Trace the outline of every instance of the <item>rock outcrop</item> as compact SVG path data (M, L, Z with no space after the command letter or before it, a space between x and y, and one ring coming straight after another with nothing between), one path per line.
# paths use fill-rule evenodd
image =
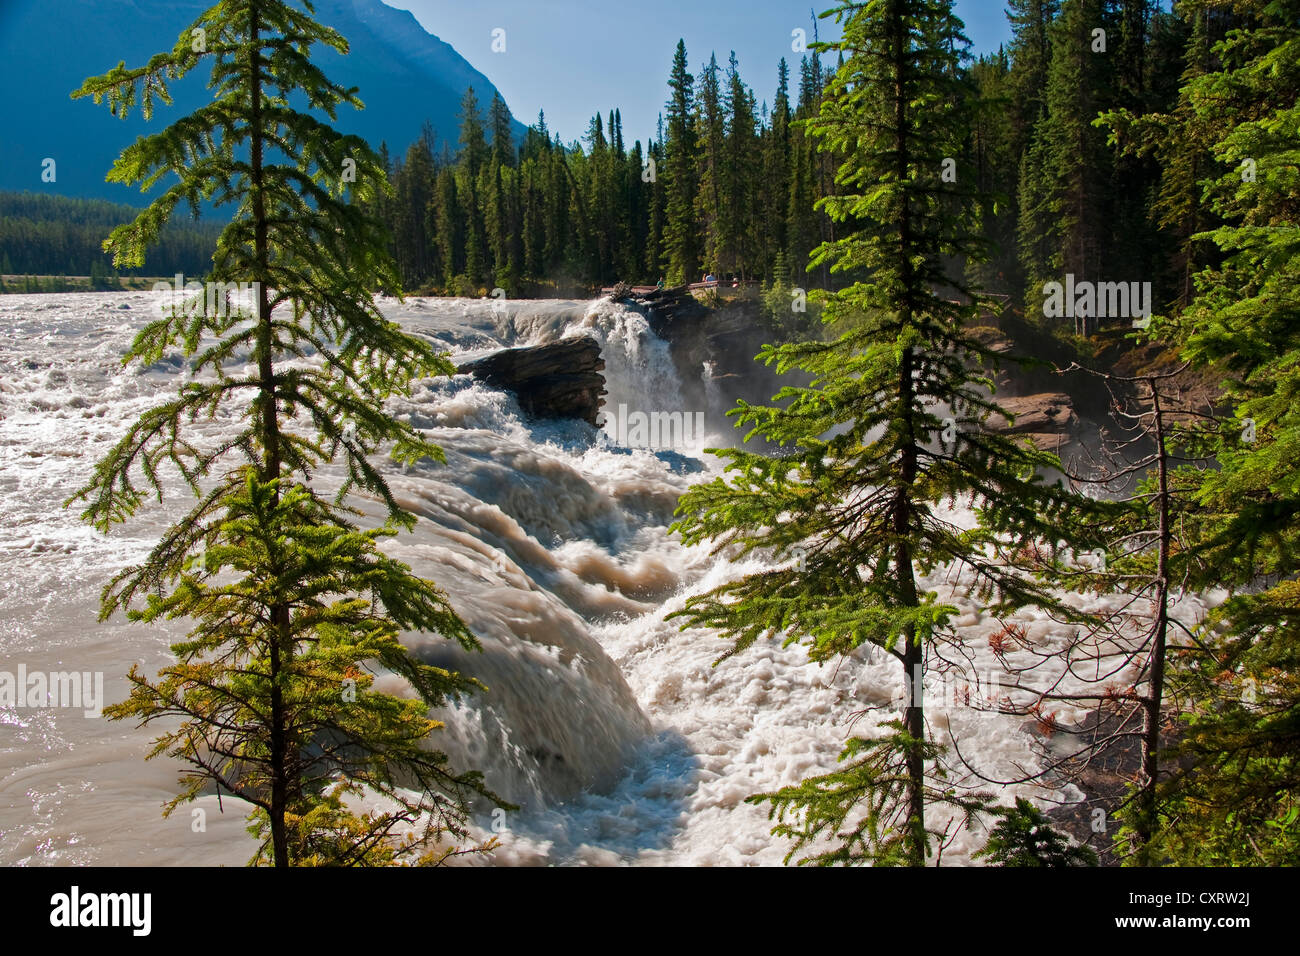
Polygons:
M671 342L680 335L684 327L690 328L699 326L706 317L711 317L711 311L701 304L685 286L660 289L637 289L620 282L610 291L611 299L616 302L630 302L640 307L655 334Z
M1058 392L1046 392L1018 397L997 398L997 402L1015 421L1011 421L999 415L990 416L987 424L992 430L1006 432L1032 438L1040 449L1053 450L1061 443L1069 439L1071 430L1078 421L1069 395Z
M544 345L508 349L460 366L457 372L473 375L487 383L514 392L524 413L541 418L578 418L596 426L598 410L604 403L605 381L601 371L605 366L598 341L590 337L576 337Z

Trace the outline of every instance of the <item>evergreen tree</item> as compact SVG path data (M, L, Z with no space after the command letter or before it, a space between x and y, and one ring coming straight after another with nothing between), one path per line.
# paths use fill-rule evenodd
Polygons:
M483 119L475 92L471 85L462 97L460 110L461 118L460 136L461 160L471 177L477 177L479 170L489 159L489 147L487 143Z
M789 98L789 68L783 57L778 64L778 85L769 123L763 135L762 160L763 174L758 184L761 208L758 231L762 247L760 251L763 275L788 281L787 248L787 214L791 157L790 146L792 116ZM777 271L776 264L779 257L785 267Z
M508 290L515 287L511 270L511 244L512 218L507 185L503 180L502 165L494 155L484 172L486 181L484 208L484 218L487 231L491 278L494 286Z
M480 181L480 173L487 163L490 154L485 135L484 124L473 87L469 87L462 98L460 140L461 152L457 170L457 187L459 206L465 216L464 245L465 274L471 288L456 290L458 294L476 294L487 278L489 270L486 226L480 200L484 192Z
M975 285L1008 295L1017 295L1024 284L1019 269L1016 242L1017 217L1014 202L1020 161L1015 139L1013 102L1009 91L1010 69L1005 55L981 57L971 68L972 96L975 100L971 149L971 159L978 189L985 200L981 211L985 234L995 248L988 261L969 260L968 277Z
M820 94L813 72L810 58L805 56L801 62L798 104L791 130L789 192L786 213L787 259L796 269L795 281L804 288L813 284L809 263L812 251L818 243L821 234L817 213L813 212L818 197L815 141L806 133L806 122L816 113Z
M1049 30L1060 10L1060 0L1006 0L1007 16L1012 32L1012 40L1008 52L1011 60L1012 116L1016 125L1014 149L1017 156L1023 154L1031 139L1034 128L1046 110L1045 94L1051 57Z
M986 857L993 866L1031 867L1061 867L1096 866L1098 861L1095 853L1087 847L1071 845L1067 837L1055 830L1045 815L1024 798L1017 798L1014 810L1002 810L1000 822L995 826L985 847L973 854L974 858Z
M1172 235L1172 250L1168 252L1164 269L1168 276L1161 286L1172 290L1171 303L1183 309L1194 299L1193 276L1209 263L1214 249L1202 236L1218 222L1202 199L1202 183L1214 162L1212 148L1217 138L1215 130L1218 120L1196 109L1191 98L1198 79L1212 68L1212 17L1203 4L1178 4L1179 15L1185 20L1184 61L1176 105L1167 112L1142 113L1127 106L1106 112L1102 118L1110 130L1110 144L1119 148L1121 154L1156 158L1160 170L1158 192L1150 211L1156 227Z
M1105 279L1103 261L1109 237L1108 192L1102 187L1110 180L1112 163L1104 137L1091 121L1107 104L1105 54L1093 48L1098 41L1093 32L1102 21L1102 0L1065 0L1060 16L1051 27L1052 57L1048 72L1045 116L1037 125L1025 161L1020 188L1020 234L1024 267L1027 275L1026 312L1042 308L1041 284L1073 274L1077 281ZM1086 318L1075 329L1086 334Z
M725 173L720 217L725 244L724 269L745 278L755 265L757 239L754 218L756 183L761 169L758 143L755 127L757 121L752 95L740 78L736 56L733 50L729 58L724 106L726 118Z
M456 277L465 269L464 252L464 216L460 208L455 171L450 167L445 167L438 172L436 184L436 198L434 212L435 239L442 269L441 280L445 288L450 288Z
M515 162L515 154L511 115L499 92L494 91L492 100L490 104L488 121L492 136L491 147L493 159L502 166L513 166Z
M357 531L302 484L263 483L248 469L245 488L228 497L216 542L181 574L179 585L169 595L148 594L146 608L130 612L132 620L186 619L196 622L187 639L173 646L177 660L152 683L133 665L129 699L106 709L108 716L150 722L164 716L181 718L178 726L161 734L151 755L166 753L188 765L183 791L165 806L168 813L213 783L255 807L249 830L260 842L251 864L278 863L275 793L281 764L291 783L283 814L289 860L295 865L346 865L435 864L465 850L441 844L447 837L464 839L466 800L484 791L479 776L450 771L445 755L421 746L440 724L428 718L428 707L481 686L473 681L418 662L400 645L399 630L438 630L473 644L435 586L381 553L376 541L394 530ZM420 694L413 700L372 691L374 662L406 679ZM394 808L361 815L348 811L343 798L383 794ZM294 648L276 668L267 652L276 645ZM281 757L267 744L279 738L285 742ZM216 583L216 568L233 581ZM278 621L287 609L287 633Z
M398 263L403 283L408 286L428 280L434 273L433 260L436 250L431 231L432 223L430 213L435 185L434 144L433 131L426 125L423 134L407 151L405 159L396 176L395 233L397 237Z
M666 192L658 171L664 165L662 125L662 115L659 122L659 136L650 145L647 151L647 160L653 162L654 180L648 184L648 222L646 234L645 265L648 276L661 276L664 262L661 251L664 246L664 232L667 213L666 206ZM650 174L648 166L645 175Z
M449 772L438 757L415 749L433 725L400 699L370 691L359 709L336 680L377 662L406 676L429 707L470 688L471 682L449 671L421 666L394 642L397 628L425 629L472 649L477 643L436 588L376 551L375 535L413 524L368 456L384 445L401 463L442 456L418 431L384 412L386 397L408 394L414 379L452 372L450 362L385 319L372 300L374 288L401 289L382 228L364 207L388 183L379 159L359 137L347 136L291 105L291 96L332 118L340 105L361 106L355 91L330 82L307 54L316 42L346 54L346 40L290 4L273 0L227 0L201 13L172 48L133 70L120 65L76 90L124 116L138 105L147 119L171 81L210 61L213 101L125 149L107 176L111 182L151 185L168 176L176 180L132 222L116 228L104 243L118 265L138 265L178 203L235 205L212 258L211 281L252 283L251 310L227 311L225 297L205 296L179 304L140 331L125 358L147 366L178 350L192 373L212 372L212 379L187 379L176 396L143 413L71 501L85 501L84 517L103 532L133 516L151 494L161 497L168 464L199 499L188 515L168 529L143 565L123 570L103 590L101 617L123 610L144 619L181 614L197 624L157 683L133 669L131 696L110 714L143 722L179 716L182 728L162 735L155 750L189 763L190 782L176 802L194 799L203 783L252 803L251 829L265 839L253 862L374 862L403 852L392 815L359 816L346 810L342 795L359 787L394 795L396 781L422 788L399 816L432 813L434 821L417 843L463 832L468 793L483 790L477 775ZM389 524L372 535L354 532L342 502L355 487L385 504ZM189 424L227 408L237 412L238 432L215 443ZM346 476L333 503L306 484L319 466L338 458ZM246 351L250 364L244 374L231 374L229 359ZM293 361L311 352L318 363L304 368Z
M696 219L702 240L703 269L707 272L720 275L723 271L724 250L730 238L727 233L728 224L724 220L724 153L725 132L719 67L715 56L711 55L709 63L700 75L698 96L699 176L699 190L696 200Z
M687 71L687 56L684 41L679 40L672 64L669 83L670 97L666 105L666 123L665 136L662 140L664 157L662 174L665 192L665 211L662 258L670 283L677 284L693 280L698 272L701 257L696 220L696 197L698 193L696 134L692 117L694 100L692 75Z

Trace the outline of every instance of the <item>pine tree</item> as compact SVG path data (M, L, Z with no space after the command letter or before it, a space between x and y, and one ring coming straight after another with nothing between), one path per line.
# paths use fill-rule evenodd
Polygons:
M481 204L485 191L479 175L490 159L490 151L486 140L483 120L473 87L468 87L461 101L460 155L457 170L457 187L459 206L465 216L464 239L464 252L465 273L471 288L456 290L457 294L473 294L487 280L489 271L487 229Z
M696 220L701 235L703 264L706 272L720 275L724 270L724 250L730 238L727 232L728 225L724 220L724 147L725 133L719 68L715 55L711 55L709 63L700 74L698 95L699 175L699 189L696 199Z
M758 184L761 200L761 212L759 233L762 243L762 273L769 277L788 281L787 246L787 211L791 160L790 145L790 125L792 118L789 97L789 68L783 57L778 64L778 84L769 124L763 135L762 158L763 174ZM779 256L785 267L778 271L775 264Z
M1014 111L1009 89L1011 75L1005 55L980 57L971 69L972 95L976 101L971 150L974 173L979 191L986 199L982 211L985 233L996 249L987 262L972 260L968 265L968 277L975 285L1008 295L1018 294L1023 285L1016 248L1017 215L1014 203L1019 167L1019 157L1015 140Z
M503 180L502 167L494 154L484 172L486 187L484 191L484 218L488 242L489 270L493 285L508 290L515 287L510 271L510 240L511 220L507 188Z
M784 566L752 574L690 599L679 614L690 625L713 628L733 642L729 657L767 636L802 643L819 663L873 644L897 661L905 692L901 715L848 742L839 769L753 800L770 802L778 833L811 852L800 862L924 864L939 828L928 822L927 809L936 802L969 817L981 810L983 798L945 784L941 748L927 736L921 690L928 654L961 641L953 623L955 608L924 588L919 576L948 562L969 568L985 606L995 615L1030 602L1067 611L1013 565L987 557L983 548L1061 536L1074 499L1033 475L1057 460L978 426L997 407L986 395L991 382L977 367L990 353L962 328L980 309L952 302L948 287L967 294L945 263L980 251L971 186L943 179L944 163L969 135L958 67L964 36L948 2L937 0L871 0L835 8L844 36L832 45L846 56L808 127L822 150L843 156L835 178L842 191L819 204L850 232L818 249L813 262L858 279L837 292L821 295L824 322L839 333L836 339L765 347L760 357L782 374L801 370L812 382L782 389L773 408L737 403L736 423L781 448L771 456L737 448L714 452L727 460L727 475L691 489L680 501L677 529L688 543L709 541L740 555L770 551ZM983 519L982 529L960 532L935 512L937 503L971 498ZM945 423L940 406L958 409Z
M430 209L435 185L434 142L432 129L426 124L423 134L408 150L397 177L395 210L396 214L395 233L398 238L398 263L404 285L409 286L427 281L433 276L435 247L430 230L431 224Z
M1068 838L1054 829L1045 815L1024 798L1017 798L1014 810L1003 811L984 848L974 854L974 858L987 858L992 865L1022 867L1063 867L1096 866L1098 861L1095 853L1087 847L1071 845Z
M621 274L631 278L637 278L654 283L655 277L648 274L645 268L646 242L650 221L649 192L652 187L642 179L645 157L640 139L634 141L622 165L622 180L624 196L621 225L626 231L626 248L620 258L619 265Z
M464 269L464 219L459 202L455 170L448 166L441 169L437 175L434 217L434 233L442 270L441 280L444 287L450 289L456 278Z
M471 85L462 97L460 108L461 123L459 140L461 149L461 161L471 177L476 177L480 169L488 160L490 152L487 142L483 119L475 92Z
M1046 114L1037 125L1025 159L1025 175L1021 180L1020 231L1024 269L1027 275L1026 311L1042 308L1041 285L1048 280L1062 281L1067 272L1082 281L1103 278L1108 233L1108 191L1102 188L1110 179L1113 161L1105 146L1105 137L1092 123L1099 111L1109 105L1105 79L1110 73L1103 53L1094 51L1094 31L1103 20L1101 0L1065 0L1059 17L1053 23L1050 31L1052 52L1046 87ZM1086 334L1085 318L1076 331Z
M1183 4L1177 10L1187 23L1183 67L1176 105L1167 112L1142 112L1125 107L1109 111L1101 117L1110 132L1110 145L1117 147L1122 154L1156 158L1160 170L1158 195L1150 211L1156 227L1172 234L1173 251L1167 255L1169 279L1161 284L1174 292L1170 298L1178 308L1185 308L1195 296L1193 276L1210 263L1213 247L1201 235L1219 223L1202 199L1202 182L1214 163L1212 149L1216 139L1217 117L1206 116L1196 109L1191 98L1198 79L1211 68L1212 27L1210 14L1204 4Z
M653 161L654 180L648 184L648 224L646 234L645 267L648 276L662 276L664 261L661 251L664 247L664 232L666 216L666 192L658 170L664 165L662 125L662 115L659 122L659 135L650 145L647 150L647 161ZM650 174L648 166L645 175Z
M515 154L511 115L499 92L494 91L492 100L489 107L489 117L488 122L492 137L491 144L492 156L498 164L509 167L515 165Z
M1028 147L1034 128L1046 110L1045 94L1051 57L1049 30L1060 10L1060 0L1007 0L1007 16L1013 36L1008 53L1011 60L1011 85L1013 93L1013 116L1016 123L1015 138L1015 151L1018 156Z
M818 197L815 141L806 131L806 123L816 112L820 96L820 88L815 80L810 58L806 56L801 61L798 103L791 129L789 193L786 211L787 259L796 268L795 283L806 288L814 283L809 261L812 251L819 241L820 232L817 213L813 211Z
M696 135L692 118L694 101L693 90L694 79L687 69L687 56L684 41L679 40L670 72L670 98L667 104L665 136L662 140L664 155L662 175L665 189L665 213L662 257L670 284L677 284L692 281L698 272L701 257L696 218L696 197L698 192Z
M720 211L726 252L724 268L744 278L755 268L756 227L754 222L755 188L761 170L759 149L755 131L756 119L752 95L741 79L734 50L729 58L724 106L726 121L725 157L722 204Z
M296 865L436 864L463 850L439 843L466 837L464 809L468 799L485 792L479 774L450 771L446 756L421 745L440 724L428 718L427 708L481 687L476 682L418 662L399 643L401 628L468 636L433 584L379 552L376 541L394 530L357 531L302 484L261 483L249 469L245 488L225 499L226 512L214 544L191 563L170 595L148 594L146 608L129 613L132 620L187 619L196 623L186 640L173 645L177 660L154 683L132 668L130 697L105 711L113 719L178 717L181 723L159 737L152 755L166 753L187 764L185 789L165 806L168 813L213 783L255 807L248 831L261 841L251 864L278 863L274 794L281 765L290 783L283 816L290 862ZM419 692L415 700L373 692L373 662L404 678ZM343 800L378 793L394 807L360 816L347 810ZM276 669L266 652L277 645L295 648ZM285 743L282 761L267 744L279 736ZM288 609L288 633L281 633L276 618ZM234 580L217 584L213 572L219 569Z
M138 105L147 120L172 81L210 61L213 102L126 147L107 177L111 181L149 186L168 176L176 180L133 221L116 228L104 243L117 265L138 266L178 203L235 205L212 260L211 282L251 284L251 308L229 310L224 293L180 303L139 332L125 359L149 365L178 350L191 373L176 395L142 414L71 501L85 501L84 517L104 532L133 516L173 470L199 502L165 533L144 564L120 572L103 590L101 618L120 610L145 619L177 614L197 622L157 684L133 669L131 696L111 712L116 718L182 718L181 729L159 738L156 749L190 764L190 781L176 802L194 799L202 781L254 804L251 828L265 839L253 862L371 861L402 852L391 815L356 816L342 804L343 793L360 787L388 792L398 779L428 788L409 801L408 814L436 814L424 837L463 833L467 792L483 790L477 776L445 771L437 757L413 750L433 726L402 700L371 691L357 708L336 681L342 673L364 685L364 668L377 662L409 677L427 707L469 689L470 682L454 673L422 667L395 643L397 627L440 633L467 649L477 644L436 587L376 552L375 536L414 524L369 456L385 445L400 463L443 456L417 430L385 413L384 399L409 393L413 380L452 372L450 362L382 317L371 296L374 288L401 289L382 227L365 213L366 204L388 185L379 159L359 137L347 136L291 105L292 97L332 118L340 105L362 106L355 91L330 82L307 55L313 43L346 53L346 40L280 0L228 0L201 13L172 48L133 70L120 65L77 89L122 117ZM354 531L342 502L356 488L386 506L388 523L373 535ZM322 464L338 459L345 475L334 502L322 498L306 481ZM190 425L227 408L237 416L238 432L213 443ZM228 368L232 356L247 352L250 365L241 375ZM292 361L312 352L317 363L303 368Z

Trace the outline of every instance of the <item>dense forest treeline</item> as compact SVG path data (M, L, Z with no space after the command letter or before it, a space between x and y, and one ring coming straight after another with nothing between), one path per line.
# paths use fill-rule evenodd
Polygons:
M618 281L677 284L711 273L818 289L844 282L812 257L819 244L836 239L835 225L818 204L837 189L832 176L843 156L818 148L805 131L836 69L814 46L791 68L784 58L777 64L773 99L759 102L732 53L724 67L714 55L692 75L684 43L679 41L668 78L668 98L653 141L626 143L619 109L593 116L583 141L565 145L540 116L517 147L509 140L509 110L495 95L485 115L471 89L464 98L457 141L440 140L432 130L388 164L396 194L378 210L393 231L394 251L407 287L473 295L498 286L511 295L545 294L546 288L585 289ZM1151 0L1011 0L1007 5L1013 36L1006 48L962 63L960 84L976 115L962 155L952 157L952 174L999 198L985 205L982 230L992 257L969 270L977 285L1041 310L1043 282L1071 274L1079 281L1151 281L1155 309L1190 301L1192 273L1206 264L1206 246L1190 238L1207 225L1194 184L1212 160L1203 138L1158 146L1138 116L1178 113L1184 80L1213 67L1211 47L1243 19L1229 8L1186 3L1167 11Z
M138 209L101 200L75 198L27 192L0 192L0 275L43 276L91 276L94 287L114 288L116 275L203 276L210 270L212 253L222 224L211 221L185 221L168 224L157 244L150 248L144 267L115 270L109 254L103 251L102 244L112 229L137 217ZM58 283L49 281L29 291L61 291ZM24 291L21 281L10 284L11 291Z
M471 295L496 286L513 295L542 293L546 288L584 289L621 280L673 284L699 279L705 272L745 278L768 277L793 269L801 283L825 285L830 273L805 267L813 247L832 236L830 220L812 207L829 190L833 158L818 152L797 122L814 114L832 73L816 51L802 57L794 91L788 63L780 61L773 104L761 103L742 78L734 53L723 67L714 55L696 76L689 71L685 45L679 40L669 79L670 96L653 141L626 143L620 109L593 116L583 141L566 144L548 129L543 112L516 147L509 135L510 113L496 95L484 114L472 89L463 98L457 142L440 140L431 128L399 158L387 160L396 194L378 209L393 233L393 251L407 286Z

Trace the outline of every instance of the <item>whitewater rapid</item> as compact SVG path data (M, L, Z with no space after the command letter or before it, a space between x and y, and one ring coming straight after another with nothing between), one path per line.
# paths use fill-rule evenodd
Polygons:
M737 565L682 544L667 532L679 494L718 469L702 447L734 441L721 413L730 400L701 368L708 409L682 408L682 385L668 349L637 312L607 300L524 302L412 299L380 302L386 314L464 362L500 348L589 334L601 342L610 408L705 414L709 436L684 448L627 448L585 422L530 422L510 395L463 376L426 382L392 407L445 449L447 462L385 469L401 503L419 517L415 532L394 539L390 552L440 584L484 647L466 655L439 638L408 636L414 653L477 676L490 690L445 710L436 743L459 767L484 770L490 785L522 809L476 819L476 830L502 844L483 864L778 864L789 846L770 836L766 812L744 798L834 767L854 713L873 706L885 718L903 697L896 665L864 651L836 665L810 665L803 650L769 641L713 667L725 643L664 619L691 595L762 566L757 559ZM178 383L179 360L123 369L119 358L143 323L159 313L163 294L129 293L0 296L0 669L102 671L109 703L123 699L130 664L156 674L183 627L96 621L98 591L116 570L143 559L162 527L189 506L180 492L104 537L61 506L135 417ZM158 807L175 793L176 765L144 759L152 733L68 709L0 708L0 864L242 864L252 851L241 804L207 795L164 821ZM1013 776L1029 759L1032 732L1014 719L961 707L934 706L928 717L936 735L956 735L988 776ZM963 609L959 624L976 669L995 667L986 639L1001 626L939 572L932 583ZM1019 619L1042 646L1070 637L1057 623L1027 612ZM982 843L985 834L958 832L943 860L960 862ZM1079 798L1077 791L999 790L1003 803L1019 792L1045 803ZM1188 595L1177 612L1190 623L1205 611L1203 599ZM216 439L233 424L220 420L202 426ZM339 477L328 469L318 479L326 488Z

